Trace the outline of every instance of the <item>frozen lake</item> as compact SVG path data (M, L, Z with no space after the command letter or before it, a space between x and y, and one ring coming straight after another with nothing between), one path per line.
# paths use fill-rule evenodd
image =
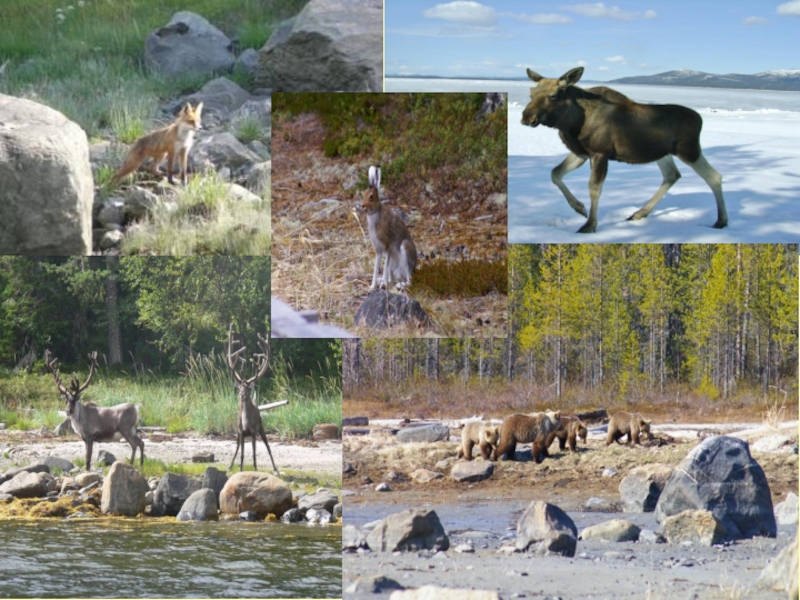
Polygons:
M720 231L710 227L716 219L716 208L711 190L690 168L676 161L682 176L646 219L634 222L625 220L648 200L662 182L658 166L611 163L600 199L598 233L586 235L574 233L586 220L570 208L560 191L551 183L550 172L568 154L555 130L541 126L534 129L520 125L522 112L529 98L530 81L511 81L402 79L386 78L386 91L506 91L509 95L509 243L641 242L664 243L684 242L723 243L737 242L776 243L800 241L800 93L794 92L632 85L610 86L638 101L682 104L700 112L704 122L701 142L706 158L723 177L723 188L729 219L728 227ZM588 207L588 163L563 180L573 192ZM601 84L581 81L586 88Z

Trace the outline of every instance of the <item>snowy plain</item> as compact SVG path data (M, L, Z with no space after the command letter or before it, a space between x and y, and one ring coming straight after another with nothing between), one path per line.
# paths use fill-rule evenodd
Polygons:
M729 220L728 227L719 231L711 227L716 219L716 207L711 189L691 168L675 160L682 176L645 220L627 221L653 195L661 183L661 175L656 163L635 166L611 161L600 199L597 233L576 234L586 218L573 211L550 178L550 172L569 154L555 130L542 126L532 128L520 125L522 112L529 99L531 82L509 81L386 78L386 92L414 91L467 92L505 91L509 94L508 154L509 158L509 243L783 243L800 241L800 92L791 92L613 84L609 86L637 101L686 105L700 113L704 123L700 142L708 162L723 175L723 189ZM588 208L588 182L590 170L588 163L565 177L564 182ZM601 83L581 82L582 87L592 87Z

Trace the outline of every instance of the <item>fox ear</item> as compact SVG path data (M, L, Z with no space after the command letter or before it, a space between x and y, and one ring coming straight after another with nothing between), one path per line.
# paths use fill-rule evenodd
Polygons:
M202 111L203 106L203 102L200 102L195 108L194 112L199 116Z

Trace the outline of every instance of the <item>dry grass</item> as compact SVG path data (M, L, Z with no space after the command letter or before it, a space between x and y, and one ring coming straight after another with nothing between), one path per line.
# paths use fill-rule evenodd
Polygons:
M296 309L318 310L321 319L364 337L505 337L507 333L507 295L494 292L470 298L438 297L429 291L409 289L406 294L419 302L431 318L432 327L403 326L381 331L355 326L355 313L366 298L372 277L375 254L368 236L366 218L358 210L361 194L355 186L372 161L368 158L357 159L325 158L322 148L325 130L317 116L305 114L275 124L273 129L272 292ZM391 206L403 208L409 215L409 227L420 254L420 268L434 258L452 260L469 259L504 265L506 254L506 206L484 215L488 209L486 198L464 203L463 212L434 217L436 203L411 199L387 183L387 191L392 194ZM436 182L436 173L429 173L429 181ZM481 215L489 217L475 221Z

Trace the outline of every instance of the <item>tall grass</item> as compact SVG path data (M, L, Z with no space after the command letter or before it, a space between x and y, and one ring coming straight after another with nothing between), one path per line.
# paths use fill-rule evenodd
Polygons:
M206 356L194 356L188 361L184 377L161 377L149 371L138 370L128 373L101 366L92 384L84 393L83 400L106 406L127 402L139 405L141 425L166 427L168 432L194 431L200 434L235 434L238 408L232 380L223 356L213 353ZM257 401L261 404L284 399L290 400L288 405L261 413L267 432L290 438L310 438L314 425L324 422L334 423L341 427L341 384L338 377L318 377L297 380L291 377L291 366L279 355L270 360L274 375L264 377L260 382ZM10 429L34 429L43 426L54 427L63 419L57 413L64 407L50 375L16 374L0 373L0 419ZM74 374L62 373L62 380L70 379ZM86 373L74 375L83 381Z
M269 204L270 190L266 189L258 200L250 201L235 197L225 182L215 174L204 177L191 177L188 185L180 190L177 202L164 202L156 205L146 219L129 232L123 250L127 254L185 255L216 254L260 256L269 254L271 233Z

